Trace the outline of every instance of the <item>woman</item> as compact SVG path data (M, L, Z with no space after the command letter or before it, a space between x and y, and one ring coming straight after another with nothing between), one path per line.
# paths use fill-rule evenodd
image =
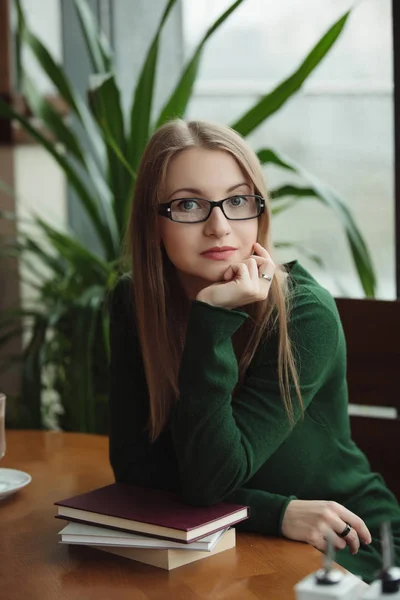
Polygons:
M331 535L338 550L336 561L370 582L381 565L379 530L382 520L391 520L398 558L400 554L400 506L379 475L371 472L366 458L351 440L347 404L345 338L333 297L296 261L281 266L274 263L268 196L258 158L238 134L229 128L208 123L176 120L161 127L149 141L139 169L128 233L134 278L124 275L114 289L111 306L110 458L116 480L137 485L178 490L189 504L213 504L224 500L251 505L251 517L237 528L302 541L324 551L327 535Z

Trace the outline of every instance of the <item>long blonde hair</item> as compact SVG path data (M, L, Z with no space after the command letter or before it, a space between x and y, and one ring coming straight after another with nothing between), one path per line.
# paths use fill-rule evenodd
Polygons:
M150 439L154 441L167 425L172 407L179 397L178 374L182 352L183 338L190 305L177 278L175 269L165 253L159 234L157 207L162 200L168 166L171 160L177 153L192 147L223 150L231 154L254 187L254 193L259 194L266 199L266 211L259 217L258 240L273 257L273 249L270 230L270 211L267 191L260 164L256 155L237 132L228 127L202 121L184 121L176 118L158 129L150 139L144 152L138 172L133 204L126 237L127 251L131 256L135 312L149 394L149 419L148 426ZM278 265L267 299L244 307L250 317L233 337L233 344L239 367L239 379L233 395L243 381L247 369L263 336L268 337L275 329L279 330L278 367L279 386L289 421L293 424L293 406L290 387L294 386L302 411L303 407L296 368L288 332L288 323L290 308L287 275L283 267Z

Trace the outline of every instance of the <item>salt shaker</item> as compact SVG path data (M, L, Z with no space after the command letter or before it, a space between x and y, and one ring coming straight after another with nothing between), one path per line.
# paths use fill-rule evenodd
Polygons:
M322 568L315 573L309 575L294 586L296 600L359 600L365 585L362 581L355 576L349 573L345 573L337 569L333 568L333 563L335 554L333 540L331 534L327 538L327 548L324 556Z

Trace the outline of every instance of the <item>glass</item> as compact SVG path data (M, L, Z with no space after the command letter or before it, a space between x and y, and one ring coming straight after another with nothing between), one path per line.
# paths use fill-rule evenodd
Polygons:
M6 452L5 427L5 418L6 400L6 396L0 392L0 459L3 458Z
M180 198L167 203L161 204L158 209L159 214L167 217L176 222L195 223L207 220L210 215L213 208L220 207L226 218L230 220L244 220L256 218L264 211L265 205L265 201L261 196L255 195L237 195L215 202L199 198Z
M272 149L284 150L285 155L335 190L351 211L366 241L375 266L378 284L377 298L396 300L395 228L393 215L395 210L394 180L393 61L393 0L375 2L359 2L343 32L326 58L305 82L302 94L298 94L269 120L262 123L246 139L257 152L271 142ZM286 73L292 73L324 32L351 4L346 0L305 0L301 2L269 2L254 0L243 3L223 24L223 35L216 34L202 52L202 61L186 117L190 119L202 115L212 115L212 120L221 123L233 123L256 103L267 89L273 89ZM317 280L334 295L361 298L365 295L358 279L340 221L334 213L313 200L304 201L288 196L272 204L277 210L272 221L272 235L277 241L296 242L322 260L318 265L311 255L300 251L300 246L285 244L278 248L276 257L280 263L298 258ZM185 57L189 59L205 32L232 2L228 0L182 0ZM309 185L308 177L300 179L277 165L269 164L265 167L269 190L277 190L288 184ZM278 208L288 206L294 200L292 207L279 213ZM304 28L297 26L301 18Z

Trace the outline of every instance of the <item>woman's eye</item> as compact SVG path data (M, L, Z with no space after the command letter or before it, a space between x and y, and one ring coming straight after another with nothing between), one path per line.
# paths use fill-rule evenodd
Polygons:
M184 200L178 203L178 208L182 210L189 211L192 209L197 207L198 209L198 205L196 201L192 200Z
M240 206L246 202L247 201L245 196L235 196L230 199L230 202L232 206Z

